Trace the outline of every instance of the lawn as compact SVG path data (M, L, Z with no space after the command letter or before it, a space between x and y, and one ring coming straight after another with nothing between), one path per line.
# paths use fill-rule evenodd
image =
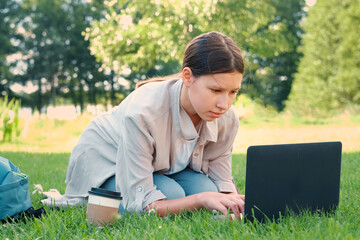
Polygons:
M338 140L342 141L344 150L342 158L340 197L339 207L333 215L328 216L305 214L298 216L288 216L277 222L268 222L264 224L253 224L234 221L215 219L212 212L205 210L194 213L185 213L180 215L163 218L147 214L122 215L114 224L102 228L98 228L88 224L84 216L85 208L76 208L64 210L58 210L48 209L48 216L37 219L29 219L23 222L0 225L0 239L121 239L125 238L132 239L273 239L360 239L360 186L359 182L360 170L360 127L359 120L353 121L346 120L321 123L293 123L281 120L264 122L242 122L235 144L233 159L233 175L240 190L244 193L246 158L245 152L248 145L257 144ZM92 116L85 116L74 121L43 119L34 119L28 122L26 135L11 143L0 144L0 155L9 159L25 173L29 175L30 181L30 192L33 192L33 184L41 184L46 191L54 187L64 194L65 188L64 182L69 156L72 148ZM31 196L34 207L38 208L42 206L40 200L44 197L38 193Z
M343 153L341 176L340 203L335 215L325 216L305 214L301 216L288 216L278 222L269 222L265 224L252 224L235 221L221 220L214 219L212 212L206 210L194 213L190 213L162 218L146 214L122 215L114 224L102 228L98 228L88 224L84 217L84 208L74 208L63 211L48 209L48 216L37 219L30 219L24 222L13 224L4 224L0 226L0 239L88 239L140 239L261 239L360 239L360 233L360 186L359 182L360 170L360 152ZM39 153L17 152L2 152L1 155L11 160L24 172L30 175L30 188L35 184L42 184L45 189L56 188L63 193L65 189L64 181L69 153ZM245 154L233 154L233 170L235 180L242 192L244 192L245 174ZM35 208L41 207L42 195L37 193L32 196L32 201Z

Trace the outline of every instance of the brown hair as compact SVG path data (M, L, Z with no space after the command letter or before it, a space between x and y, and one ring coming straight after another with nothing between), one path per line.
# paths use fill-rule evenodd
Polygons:
M182 69L188 67L192 70L193 76L198 77L204 75L220 73L230 73L236 71L244 75L245 71L243 59L240 50L234 41L230 37L218 32L208 32L195 37L187 46L185 52L182 65ZM179 77L179 74L175 74L170 76L154 78L136 83L136 88L140 87L140 86L149 82L160 81L170 79L175 77Z

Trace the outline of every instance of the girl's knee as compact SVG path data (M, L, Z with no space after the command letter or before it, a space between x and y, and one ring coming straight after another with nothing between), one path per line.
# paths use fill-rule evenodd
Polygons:
M111 177L106 180L100 187L101 188L112 191L116 191L115 180L115 175Z
M204 192L217 192L219 191L217 187L213 181L208 178L209 181L204 182L203 185Z
M173 178L177 181L185 191L186 195L190 195L203 192L218 192L218 189L214 182L208 177L205 174L193 171L192 169L186 169L178 174L174 174Z
M166 196L167 200L177 199L182 198L186 196L184 190L177 182L170 178L164 175L160 174L154 174L153 177L154 183L156 186L158 190L159 190Z
M194 175L193 182L195 184L188 184L186 187L186 194L189 195L190 195L203 192L218 192L218 189L214 182L208 177L204 174L201 174L201 173L195 176Z
M178 199L183 198L186 196L185 192L179 185L177 188L167 189L164 191L162 191L166 197L166 200Z

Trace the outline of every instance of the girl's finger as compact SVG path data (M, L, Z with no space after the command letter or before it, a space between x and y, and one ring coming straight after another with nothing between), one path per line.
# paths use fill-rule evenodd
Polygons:
M240 218L240 213L238 204L236 200L234 199L229 199L223 204L228 208L226 209L230 209L238 220L239 216ZM229 217L231 220L231 217L229 213Z
M239 212L244 213L244 201L242 197L240 197L244 195L237 195L237 197L233 198L229 198L233 201L236 202L236 203L238 207Z
M242 200L245 201L245 195L239 195Z

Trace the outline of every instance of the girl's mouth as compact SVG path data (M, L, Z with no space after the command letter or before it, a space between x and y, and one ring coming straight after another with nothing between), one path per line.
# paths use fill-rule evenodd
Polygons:
M223 113L219 113L213 112L212 111L210 112L213 118L219 118L222 114Z

